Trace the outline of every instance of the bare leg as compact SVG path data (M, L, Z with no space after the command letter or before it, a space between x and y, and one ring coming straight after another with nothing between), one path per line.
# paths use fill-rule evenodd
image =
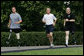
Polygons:
M16 36L18 41L18 45L20 48L20 43L21 45L20 40L20 33L16 33Z
M50 44L53 44L53 34L54 33L50 32L50 38L49 36Z
M16 33L17 40L18 39L20 39L20 33Z
M47 36L49 40L50 44L51 43L50 34L47 34Z
M65 31L66 35L65 40L66 38L66 45L68 45L69 35L69 31Z
M51 31L48 35L47 33L48 40L49 39L51 49L54 45L53 44L53 33Z

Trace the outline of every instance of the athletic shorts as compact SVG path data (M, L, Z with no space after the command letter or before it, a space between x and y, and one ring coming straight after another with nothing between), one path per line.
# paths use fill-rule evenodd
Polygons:
M65 27L65 31L67 31L74 32L75 30L75 26L74 22L66 22Z
M21 28L18 28L14 29L9 29L13 31L12 32L18 33L22 31L22 29Z
M54 26L52 25L46 25L46 33L49 34L49 33L54 31Z

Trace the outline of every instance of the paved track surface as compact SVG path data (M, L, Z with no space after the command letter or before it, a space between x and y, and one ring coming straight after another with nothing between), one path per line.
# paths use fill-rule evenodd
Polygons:
M14 47L1 47L1 53L16 52L26 51L39 50L52 49L63 48L67 48L78 47L82 47L84 45L70 45L67 47L66 47L63 45L58 45L56 46L52 47L54 48L50 48L50 46L26 46Z

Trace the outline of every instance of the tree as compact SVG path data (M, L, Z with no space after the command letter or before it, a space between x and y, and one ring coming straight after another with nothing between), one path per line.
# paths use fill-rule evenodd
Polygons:
M45 13L45 11L47 7L51 8L51 12L58 18L58 20L56 24L55 29L57 31L63 30L64 26L63 28L63 16L65 12L66 6L65 8L64 1L1 1L1 31L8 31L7 24L8 24L9 16L10 15L12 6L15 6L17 10L17 12L21 15L23 22L22 21L21 26L24 32L25 31L44 31L44 26L43 28L44 25L41 21L42 18ZM73 14L74 13L76 17L76 23L77 31L82 31L83 29L83 2L81 1L71 1L71 6L70 4L71 8Z

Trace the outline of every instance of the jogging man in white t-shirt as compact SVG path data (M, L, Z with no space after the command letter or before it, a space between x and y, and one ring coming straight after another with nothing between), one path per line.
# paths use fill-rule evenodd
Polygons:
M53 47L54 46L53 41L53 32L55 24L57 19L56 18L53 14L50 13L51 9L49 8L47 8L46 11L47 14L44 14L42 21L44 24L45 22L46 28L47 37L49 38L50 43L50 47Z

